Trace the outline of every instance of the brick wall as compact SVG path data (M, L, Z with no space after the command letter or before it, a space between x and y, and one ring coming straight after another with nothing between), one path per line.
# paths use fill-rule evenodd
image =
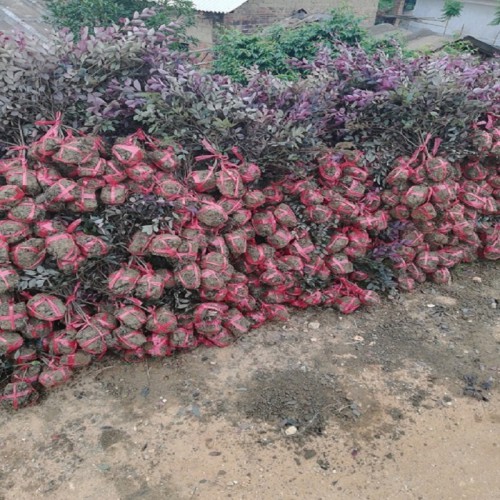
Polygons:
M291 16L295 12L301 9L305 10L308 14L327 13L333 9L345 5L345 0L249 0L231 13L224 15L224 25L234 27L242 30L246 32L252 31L262 26L266 26L275 22ZM355 13L365 18L364 24L370 26L374 24L375 17L377 9L378 0L356 0L358 1L347 2Z

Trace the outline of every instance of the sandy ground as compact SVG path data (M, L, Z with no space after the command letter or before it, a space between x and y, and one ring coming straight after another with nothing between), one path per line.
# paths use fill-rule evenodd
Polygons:
M79 372L69 384L46 395L40 405L14 413L0 412L0 499L112 499L295 499L500 499L500 319L500 267L492 263L459 267L450 286L425 285L416 292L345 318L329 310L296 313L288 324L272 324L241 339L227 349L199 349L163 361L131 364L111 359Z

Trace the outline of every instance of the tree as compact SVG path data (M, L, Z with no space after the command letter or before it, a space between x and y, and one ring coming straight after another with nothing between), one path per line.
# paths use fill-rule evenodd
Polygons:
M443 35L446 34L447 29L450 19L460 16L463 9L463 2L456 0L445 0L444 5L442 11L442 20L445 21L445 25Z
M500 4L499 4L496 9L492 22L490 23L489 24L493 26L497 26L500 25ZM496 43L496 41L499 35L499 33L497 33L493 42L493 45L497 44Z

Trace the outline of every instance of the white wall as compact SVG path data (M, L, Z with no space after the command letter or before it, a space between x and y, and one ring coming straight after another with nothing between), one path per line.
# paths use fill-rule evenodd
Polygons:
M497 36L496 44L500 44L500 35L497 37L500 31L500 26L490 26L489 24L493 19L497 0L465 0L461 16L457 18L452 18L449 22L446 34L451 36L459 34L463 31L463 35L471 35L479 39L492 44ZM435 20L416 23L412 22L410 27L417 28L427 28L442 34L444 27L444 22L438 20L442 17L443 0L418 0L412 14L417 17L431 17Z

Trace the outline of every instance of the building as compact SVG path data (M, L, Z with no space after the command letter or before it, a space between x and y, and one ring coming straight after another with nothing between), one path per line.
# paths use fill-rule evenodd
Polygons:
M490 44L498 44L500 41L500 26L493 26L490 24L493 20L496 8L498 8L498 0L463 0L464 6L460 17L450 19L446 32L447 35L458 35L463 36L470 35ZM444 29L445 23L442 19L442 11L444 4L444 0L417 0L413 11L404 13L415 16L419 21L411 21L410 28L420 28L425 27L442 35Z
M193 4L197 12L197 20L195 26L189 30L189 34L193 36L199 40L199 48L210 48L214 43L214 39L218 28L223 27L240 29L245 32L251 32L257 29L274 23L294 15L299 16L327 13L336 8L346 5L345 0L193 0ZM378 0L355 0L348 3L354 12L363 18L367 26L373 25L377 10Z

